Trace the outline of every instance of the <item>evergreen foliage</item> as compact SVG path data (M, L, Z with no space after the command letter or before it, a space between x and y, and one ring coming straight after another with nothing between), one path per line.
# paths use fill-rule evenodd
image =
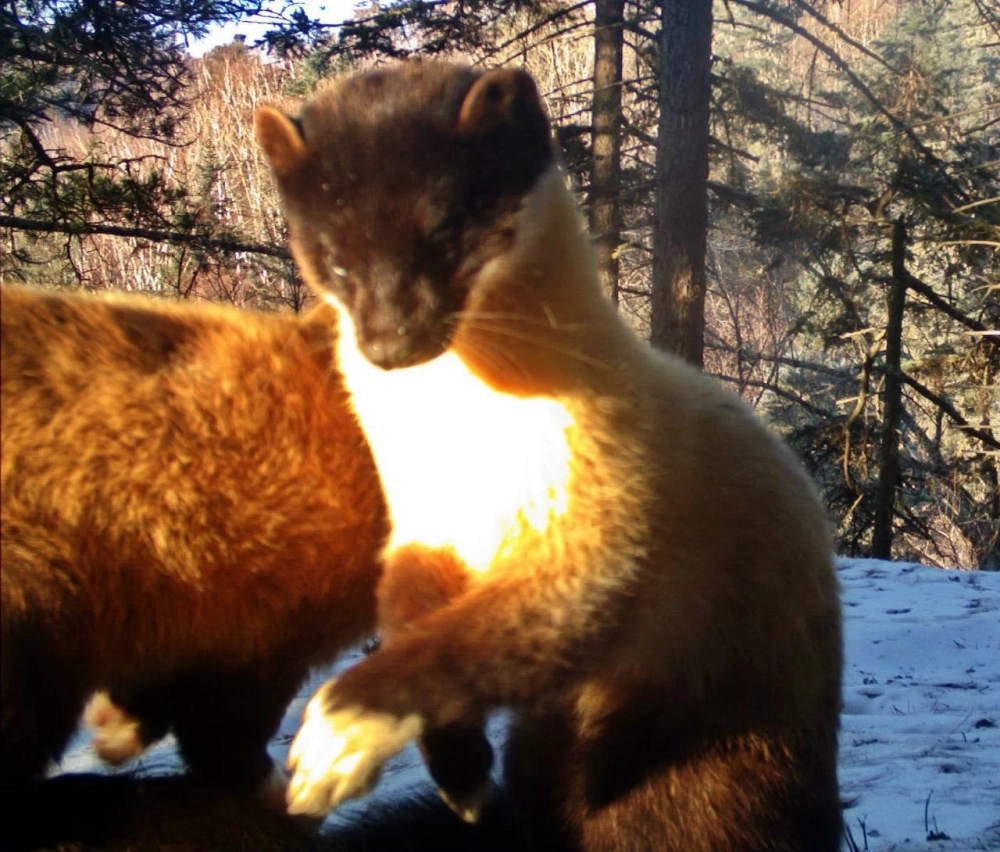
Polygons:
M842 365L841 376L781 364L769 381L794 381L797 396L822 401L823 423L792 417L795 399L774 394L769 402L777 418L790 425L790 436L816 465L840 523L841 544L850 553L868 552L880 472L878 436L883 414L880 391L886 379L885 344L893 223L904 223L907 302L903 339L902 378L905 392L894 517L898 551L932 562L997 566L997 428L1000 417L1000 338L985 333L1000 328L1000 190L997 67L1000 56L987 25L974 3L953 1L902 5L863 50L839 27L802 2L783 7L741 1L742 15L716 48L737 54L745 45L740 23L779 36L755 64L730 62L717 90L737 143L760 155L763 168L731 170L741 189L749 190L753 202L727 216L749 230L755 249L795 287L783 287L794 319L785 345L827 366ZM814 48L804 79L788 73L789 32ZM768 361L772 353L736 352L736 357ZM846 54L824 61L831 44Z
M186 41L204 34L211 25L233 19L258 7L250 0L5 0L0 9L0 225L7 233L10 255L0 270L37 261L38 235L59 233L69 238L98 233L117 234L216 250L242 247L237 235L209 227L196 189L170 178L162 148L186 143L180 128L193 91ZM160 142L159 150L135 152L110 145L108 139ZM80 145L65 145L67 137L81 138ZM280 246L271 246L269 254L283 256Z

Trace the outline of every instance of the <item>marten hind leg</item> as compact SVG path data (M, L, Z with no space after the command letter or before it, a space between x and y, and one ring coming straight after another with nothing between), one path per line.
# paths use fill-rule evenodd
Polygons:
M50 761L58 760L73 734L88 691L87 678L78 673L74 664L61 659L59 643L48 633L46 626L34 621L14 623L4 615L2 641L2 771L4 792L23 788L42 777Z
M23 523L6 510L0 520L2 603L0 650L2 654L2 725L0 729L3 786L5 795L22 789L42 776L50 760L59 758L73 733L91 684L92 670L91 660L94 625L86 597L87 589L80 588L77 566L71 561L72 547L54 531L32 523Z
M193 773L209 783L238 792L254 793L268 805L283 811L287 778L268 753L267 743L277 730L286 709L306 674L302 667L288 662L278 664L272 661L253 670L209 669L187 674L172 685L167 698L171 723L181 755Z
M379 619L384 642L391 645L392 637L418 626L421 618L464 592L469 584L468 572L458 559L436 550L411 545L395 551L387 561L378 588ZM425 730L418 742L425 764L444 801L466 822L477 822L490 788L490 771L493 761L493 749L483 733L482 724L454 724Z
M505 780L517 810L527 818L537 848L598 852L608 849L656 849L665 852L836 852L840 844L842 822L836 785L824 782L830 747L821 733L797 736L786 732L735 732L725 736L707 738L694 728L656 739L653 725L642 723L642 707L620 718L622 725L582 735L571 712L534 717L522 716L512 732L505 756Z
M93 750L106 762L114 766L139 757L144 750L174 729L180 751L191 770L207 781L235 791L253 791L269 805L282 809L286 779L266 752L266 745L295 689L256 673L215 671L180 677L168 685L142 686L98 692L89 700L83 719L94 733Z

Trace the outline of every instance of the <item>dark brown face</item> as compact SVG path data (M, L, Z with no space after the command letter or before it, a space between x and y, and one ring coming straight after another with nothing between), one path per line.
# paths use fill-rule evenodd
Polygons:
M307 105L297 124L307 153L293 171L278 176L297 259L313 285L332 293L352 315L362 353L375 364L387 369L417 364L434 358L448 347L460 311L484 264L511 246L521 201L553 159L548 122L531 79L521 71L502 70L481 74L464 67L424 62L400 64L347 79Z

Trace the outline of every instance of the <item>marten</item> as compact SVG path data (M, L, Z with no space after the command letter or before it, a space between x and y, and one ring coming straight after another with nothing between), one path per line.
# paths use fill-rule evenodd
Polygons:
M2 766L5 792L27 789L65 749L87 697L97 689L109 691L87 713L99 729L98 752L113 759L127 758L170 728L189 767L205 781L238 791L273 790L272 762L265 747L310 667L326 662L374 630L380 553L387 531L384 501L373 461L336 366L333 310L323 305L302 317L112 295L98 297L4 286L2 296Z
M382 649L318 689L290 752L289 809L320 815L370 788L384 759L415 738L443 730L473 731L490 709L512 707L516 718L504 756L504 784L541 849L834 852L842 835L836 761L842 659L839 597L827 520L799 460L737 398L703 373L639 340L601 292L589 243L557 156L547 115L530 75L517 69L478 70L433 61L390 65L337 81L306 104L296 119L264 106L256 114L256 134L272 165L287 218L293 254L306 281L338 310L338 362L377 463L392 527L383 555L383 588L426 574L442 602L395 629Z

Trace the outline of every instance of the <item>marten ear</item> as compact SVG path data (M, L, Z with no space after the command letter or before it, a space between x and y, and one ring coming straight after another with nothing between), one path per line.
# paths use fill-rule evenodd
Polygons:
M294 172L307 155L307 147L298 123L275 108L264 106L256 109L254 122L256 139L265 152L276 175L280 177L286 176Z
M533 80L529 74L518 69L503 68L486 72L479 77L464 98L459 114L457 128L461 135L473 136L486 135L506 127L539 130L548 136L548 122Z

